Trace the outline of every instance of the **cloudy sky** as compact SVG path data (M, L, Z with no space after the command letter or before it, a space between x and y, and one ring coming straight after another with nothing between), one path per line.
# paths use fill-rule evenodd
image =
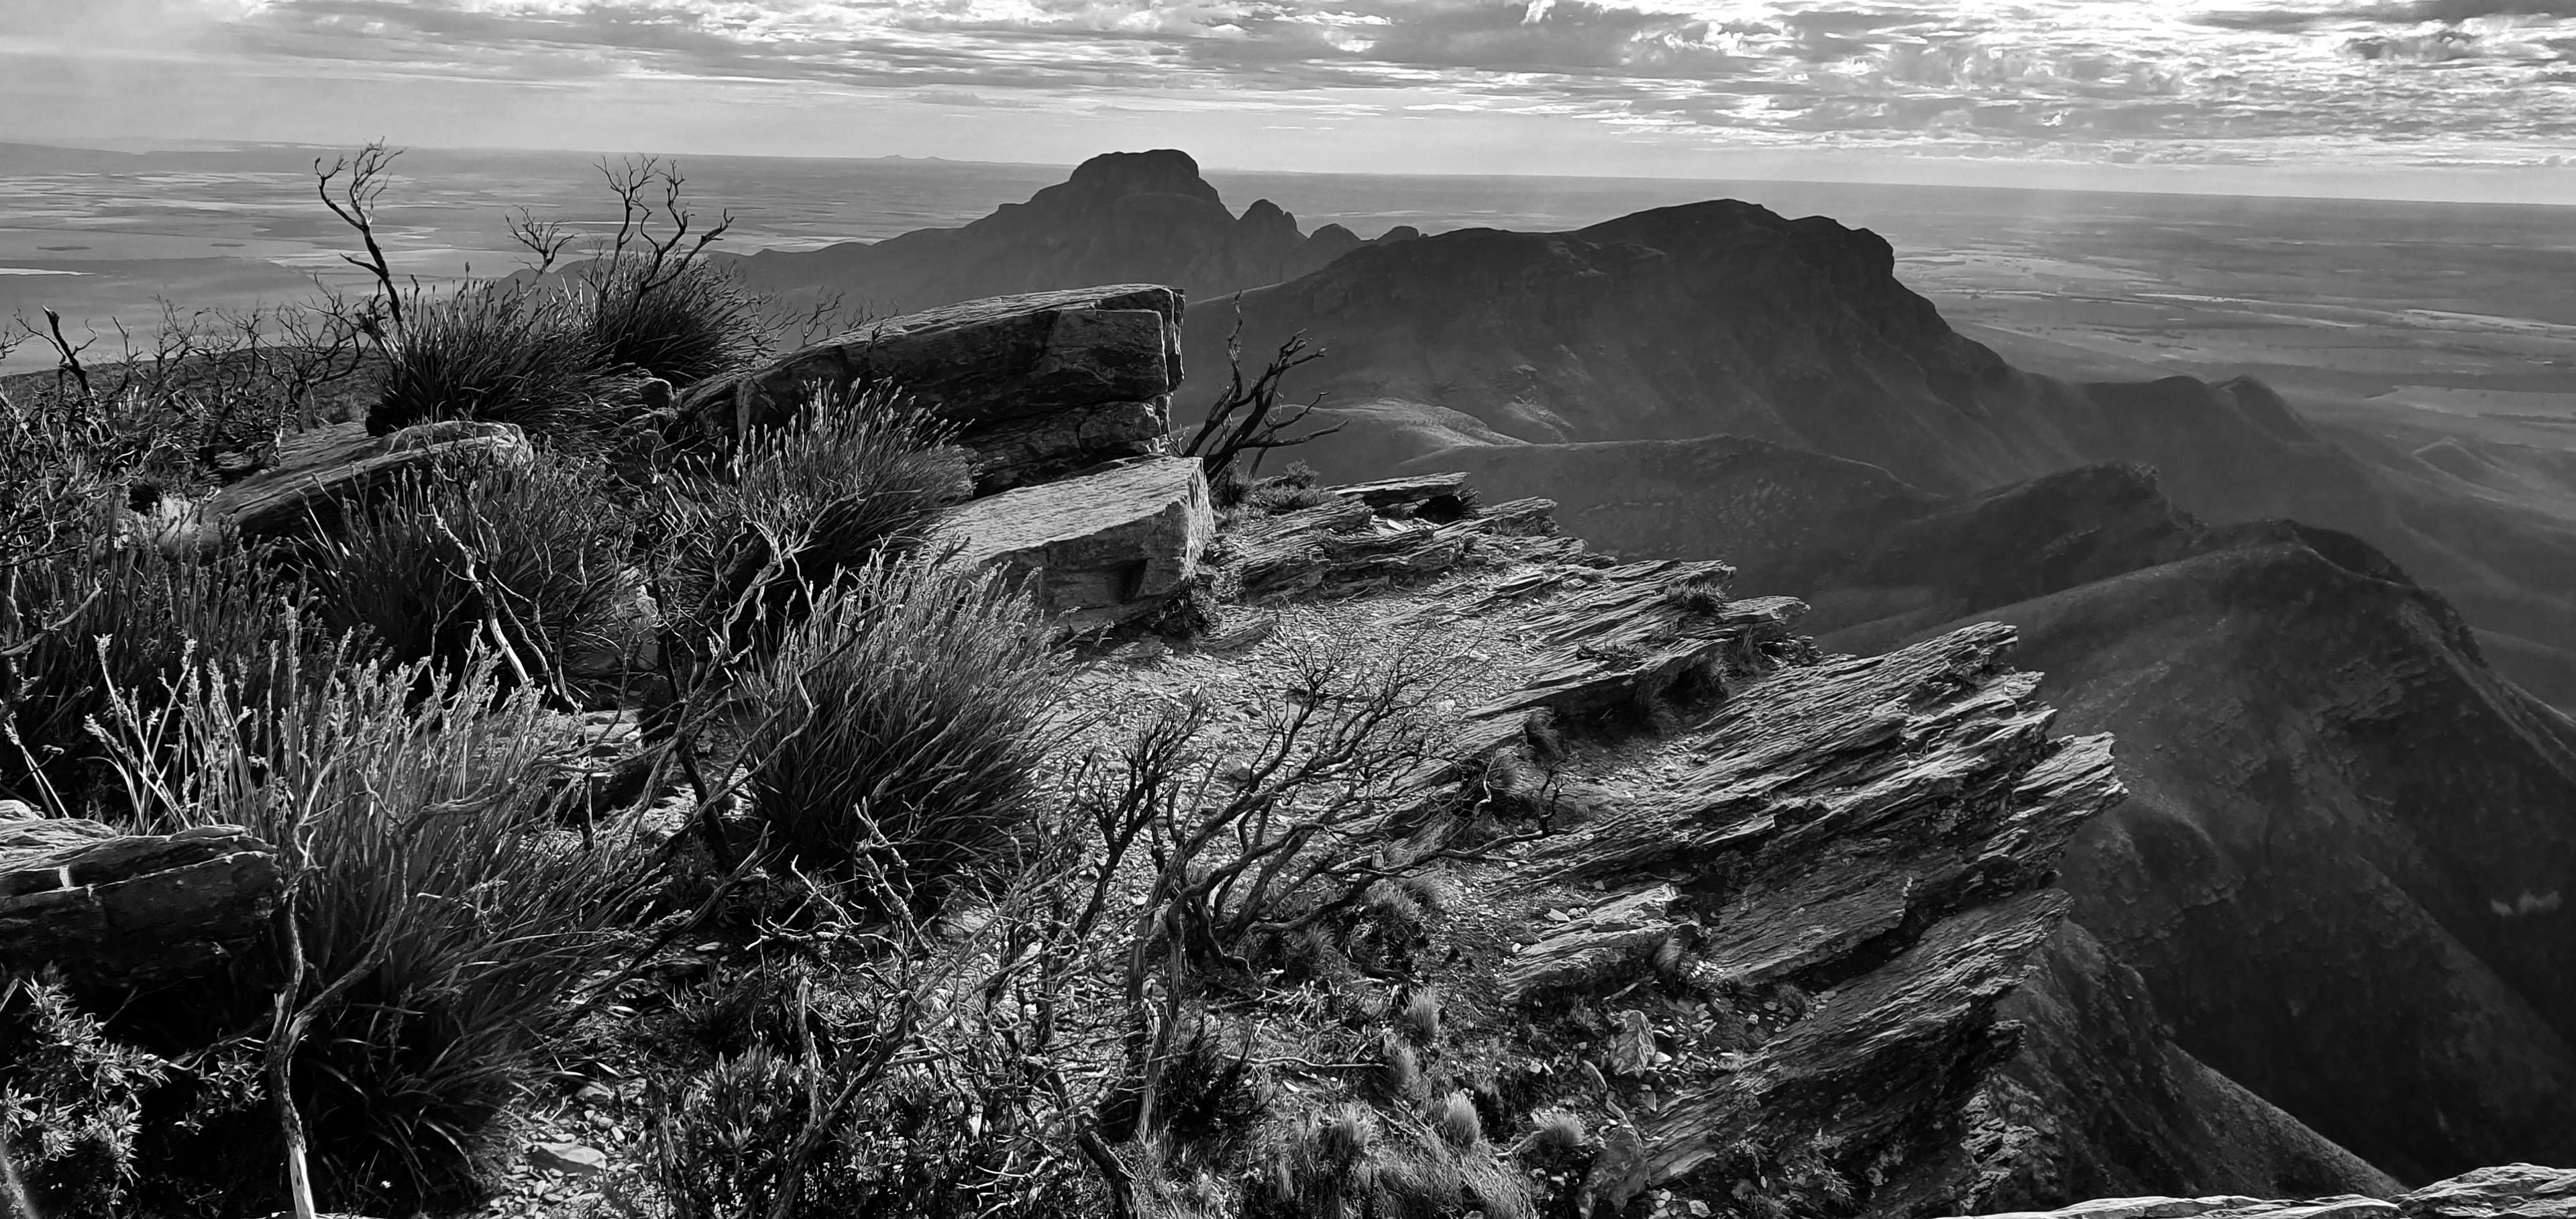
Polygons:
M2489 182L2576 199L2576 0L1059 0L0 0L0 139L63 142L135 137L351 142L380 134L408 144L1072 161L1101 149L1175 143L1222 167L1693 175L1757 169L1974 181L2069 172L2380 183Z

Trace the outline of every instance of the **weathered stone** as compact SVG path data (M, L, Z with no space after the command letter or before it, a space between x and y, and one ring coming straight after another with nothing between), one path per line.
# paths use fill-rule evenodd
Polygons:
M516 467L533 459L533 448L516 425L469 421L443 421L412 426L383 436L370 436L362 423L337 424L293 434L280 443L277 464L225 487L189 508L183 518L173 511L128 523L166 550L204 549L233 539L284 536L306 531L317 521L328 524L345 505L379 494L403 476L445 464L489 463Z
M1152 455L1160 450L1170 430L1168 396L1149 401L1093 403L1047 414L998 422L965 431L957 440L978 453L977 488L983 494L1047 480L1086 466L1123 458Z
M1439 523L1471 515L1474 507L1471 495L1466 489L1467 475L1463 473L1439 473L1328 487L1332 493L1362 502L1382 513L1399 510Z
M2245 1197L2104 1199L2080 1203L2056 1210L1993 1213L1981 1219L2179 1219L2190 1215L2208 1219L2406 1219L2576 1219L2576 1170L2518 1163L2480 1169L2385 1200L2354 1194L2303 1200L2265 1201Z
M1145 458L1074 478L1009 491L962 505L943 520L933 545L955 545L963 561L993 565L1027 580L1043 607L1077 630L1124 622L1151 612L1190 584L1215 527L1202 464L1191 458Z
M540 1142L531 1147L528 1158L535 1167L548 1172L577 1176L592 1176L606 1170L609 1164L607 1155L598 1148L574 1142Z
M2576 1170L2517 1163L2485 1168L2422 1187L2393 1199L2406 1219L2576 1219Z
M1152 403L1175 391L1181 376L1178 340L1182 295L1167 287L1131 284L988 298L890 319L787 355L759 369L702 383L685 394L679 411L688 424L712 436L731 435L784 421L815 388L836 392L862 380L883 381L934 406L941 414L969 429L1105 403Z
M56 964L76 987L134 987L190 977L251 946L263 933L284 884L273 849L238 826L198 826L170 835L126 835L92 821L49 818L0 819L0 967L25 970Z
M1552 533L1547 501L1524 501L1502 506L1508 511L1477 513L1462 497L1454 500L1463 517L1409 513L1404 499L1392 499L1385 513L1371 506L1365 496L1349 496L1324 504L1240 523L1229 538L1229 561L1245 601L1259 602L1324 592L1346 595L1451 570L1482 548L1500 559L1566 558L1581 545L1532 547L1516 540Z

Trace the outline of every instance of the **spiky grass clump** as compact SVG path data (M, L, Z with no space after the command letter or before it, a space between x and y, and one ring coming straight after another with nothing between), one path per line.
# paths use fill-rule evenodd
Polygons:
M764 632L772 637L807 609L811 593L849 572L919 549L944 510L972 494L972 458L949 443L952 429L928 411L879 388L811 400L785 427L756 433L732 450L720 468L687 478L662 529L674 542L660 581L662 606L739 649Z
M583 269L579 291L585 299L584 332L590 345L607 365L661 378L680 388L741 368L760 354L765 323L760 300L730 271L699 259L675 264L631 256L604 259Z
M387 347L378 396L366 422L375 435L434 420L463 419L519 425L534 439L586 448L613 429L631 405L639 377L609 361L598 347L576 298L560 290L507 281L475 281L437 296L423 290L410 295L401 331Z
M1425 985L1414 988L1401 1009L1401 1021L1404 1028L1413 1038L1425 1045L1436 1041L1439 1035L1442 1013L1442 998L1437 987Z
M654 872L631 827L607 827L586 839L558 831L549 778L575 729L528 691L503 693L485 656L453 680L429 680L420 669L335 662L320 677L293 671L305 663L291 640L278 644L265 694L243 699L239 684L205 665L188 670L173 693L174 716L154 725L120 707L105 723L120 776L145 824L164 830L229 822L288 849L294 924L306 966L298 1002L312 1004L344 976L355 982L316 1014L292 1061L293 1091L312 1139L327 1205L372 1211L450 1208L478 1197L497 1118L536 1076L568 1022L567 1002L581 980L610 965ZM237 1036L264 1037L272 1026L263 960L144 1013L174 1045L201 1046ZM222 1182L257 1196L275 1192L265 1173ZM266 1142L275 1124L240 1122L231 1137ZM275 1164L274 1146L246 1149Z
M506 641L533 681L562 674L567 656L611 645L621 630L632 519L607 492L597 466L542 453L526 466L489 465L436 470L403 479L378 500L344 511L336 529L303 545L321 619L335 632L364 631L397 662L432 661L452 672L473 645Z
M141 716L155 718L188 656L227 666L260 656L297 598L294 588L244 554L231 553L203 560L165 556L147 547L92 545L56 554L0 576L10 594L0 601L0 650L19 653L8 664L15 687L0 704L0 794L75 810L87 801L103 760L87 723L108 713L114 692L131 692Z
M905 560L873 565L825 593L742 690L748 704L770 712L746 750L751 805L776 847L797 863L846 874L863 858L928 897L992 864L1028 823L1032 780L1046 753L1064 677L1026 598L994 574L968 574L952 566Z

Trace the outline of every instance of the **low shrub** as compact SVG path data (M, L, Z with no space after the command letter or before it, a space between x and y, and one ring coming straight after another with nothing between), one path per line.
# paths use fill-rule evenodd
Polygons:
M567 999L581 980L612 964L625 949L624 927L653 879L646 849L623 823L581 837L557 830L550 779L577 729L528 691L501 692L489 656L477 656L461 676L426 683L420 667L332 663L318 680L297 672L305 663L291 637L276 645L262 695L201 664L182 676L168 722L152 724L123 704L104 721L118 771L145 823L159 829L232 822L289 849L290 905L305 967L295 1001L313 1017L291 1060L292 1092L311 1136L319 1189L328 1207L377 1211L447 1208L477 1197L495 1120L535 1077L568 1020ZM189 1047L272 1033L270 963L253 962L136 1014L167 1044ZM202 1171L250 1196L232 1203L274 1204L275 1182L239 1173L239 1146Z
M632 595L628 563L633 517L609 491L599 466L542 453L526 467L483 466L437 470L402 480L380 498L344 512L332 532L303 544L304 567L313 575L315 614L335 633L364 632L396 662L432 661L452 673L473 647L507 643L530 680L549 685L563 681L570 656L622 651L622 637L637 628L623 611Z
M751 807L777 849L800 864L846 875L859 860L900 870L895 880L926 896L986 868L1011 844L1028 818L1032 778L1045 757L1064 676L1026 599L997 577L919 561L874 564L825 594L742 691L746 702L771 714L745 751Z
M534 439L577 448L596 444L631 413L639 380L633 372L613 363L600 351L579 298L565 291L513 281L475 281L443 293L410 292L399 332L386 345L377 398L367 416L368 431L379 435L427 421L466 419L519 425Z
M0 1126L0 1202L11 1214L34 1213L68 1218L113 1215L140 1174L137 1152L144 1098L173 1074L170 1064L156 1056L109 1040L98 1020L76 1009L63 987L55 980L10 976L0 984ZM26 1213L28 1202L43 1209Z

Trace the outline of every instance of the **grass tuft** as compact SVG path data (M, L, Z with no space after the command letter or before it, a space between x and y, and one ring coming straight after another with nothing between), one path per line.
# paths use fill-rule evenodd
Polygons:
M1032 779L1045 756L1064 676L1025 597L996 575L964 573L951 566L912 561L873 565L824 595L742 692L747 704L771 713L746 750L750 804L778 850L801 865L847 875L860 863L885 868L926 898L987 869L1016 840L1031 815Z
M445 294L412 293L398 339L388 345L377 399L367 417L368 432L381 435L419 423L456 418L522 426L532 439L585 447L612 430L631 408L639 381L635 374L606 360L589 330L578 299L564 291L509 281L472 281Z
M290 639L268 661L277 672L253 692L207 665L189 669L171 692L175 715L156 723L122 702L104 724L119 774L143 823L161 831L234 823L273 843L293 844L294 924L307 967L298 1003L311 1004L343 976L355 979L339 1000L319 1008L293 1060L292 1082L332 1206L347 1209L442 1209L472 1202L483 1192L497 1119L537 1076L566 1026L575 985L613 961L651 873L640 839L619 825L579 838L557 830L548 777L577 729L526 691L503 693L486 657L455 679L425 682L420 668L336 663L314 676ZM270 1029L266 962L243 961L224 976L155 1006L150 1017L182 1044L205 1045ZM236 1185L265 1204L276 1188L259 1174Z

